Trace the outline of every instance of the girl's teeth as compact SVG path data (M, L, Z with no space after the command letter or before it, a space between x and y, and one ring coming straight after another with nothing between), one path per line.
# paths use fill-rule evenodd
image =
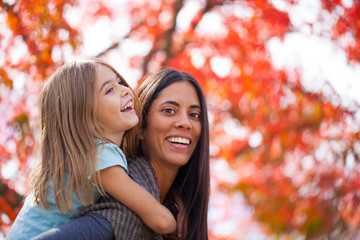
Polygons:
M131 102L125 106L122 110L124 110L128 108L133 104Z

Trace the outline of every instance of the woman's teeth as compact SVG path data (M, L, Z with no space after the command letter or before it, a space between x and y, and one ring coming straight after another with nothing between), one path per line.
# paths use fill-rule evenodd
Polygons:
M172 143L177 143L186 144L190 144L190 140L185 138L175 137L170 137L172 138L167 138L168 141Z

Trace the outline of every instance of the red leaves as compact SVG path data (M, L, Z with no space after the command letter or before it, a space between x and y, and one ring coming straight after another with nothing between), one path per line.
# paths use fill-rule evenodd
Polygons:
M12 207L8 204L7 203L3 197L0 197L0 212L5 213L10 219L10 220L14 221L16 217L16 215L13 211Z
M335 8L337 6L342 6L342 1L340 0L321 0L322 6L325 9L330 12L332 12Z
M264 22L265 22L270 25L269 26L268 28L273 32L275 32L273 34L281 38L281 39L284 37L285 33L289 32L290 20L288 13L283 12L276 9L272 6L268 6L268 7L263 9L263 16Z
M93 19L96 19L97 17L106 16L112 18L113 14L113 10L105 5L101 2L91 1L90 0L88 4L87 2L87 8L86 10L88 15L96 17Z
M51 74L56 67L53 57L53 49L60 51L56 60L60 63L64 61L62 53L64 46L78 47L79 41L78 31L70 27L64 17L64 6L75 3L71 1L64 1L54 0L48 1L41 0L37 1L14 1L13 5L1 2L0 10L7 22L1 23L1 39L0 50L3 54L0 69L0 83L1 87L0 106L1 115L0 128L0 172L4 172L4 166L9 167L10 162L15 162L14 166L18 166L17 173L20 177L25 177L25 169L32 154L35 142L34 137L35 116L34 109L25 109L34 107L36 100L34 95L37 95L38 84ZM19 195L13 189L6 187L14 182L6 181L0 176L0 215L9 217L10 222L1 222L5 217L1 218L0 230L4 233L15 218L18 208L21 204ZM12 180L16 176L11 176Z
M92 24L98 17L106 16L111 19L116 17L115 13L127 16L132 30L124 37L130 41L147 42L150 47L147 57L140 54L131 57L129 64L131 69L154 72L165 65L188 72L198 80L206 94L210 114L212 154L214 162L218 158L225 159L237 175L235 184L217 182L226 193L241 191L248 205L253 208L254 216L272 234L291 237L294 232L301 238L319 238L331 236L337 232L344 234L360 226L358 171L356 167L359 161L358 143L360 135L354 113L339 106L335 106L321 93L309 93L301 86L301 72L295 70L291 73L273 68L270 54L267 49L267 41L272 38L283 38L288 32L296 31L290 20L288 13L275 8L270 0L223 1L213 0L199 3L192 14L185 6L193 1L130 1L121 9L112 9L99 1L91 1L86 9L83 24ZM8 57L15 46L14 38L19 36L29 52L16 64L7 58L0 69L1 83L11 90L14 82L9 73L15 69L26 74L28 82L42 80L54 70L56 65L64 61L61 51L59 59L53 59L54 50L69 46L76 50L81 43L78 29L74 29L64 17L64 5L75 5L74 1L42 0L37 2L21 1L12 6L0 5L7 12L7 25L14 37L2 49ZM333 39L344 45L349 60L360 62L360 20L359 15L360 1L353 1L351 6L343 6L342 0L322 0L322 8L337 20L330 33ZM32 116L24 111L25 101L19 101L17 106L9 106L16 117L5 123L13 128L13 133L5 140L14 141L16 150L11 151L0 142L0 162L5 162L14 157L20 160L20 165L26 163L32 151L34 142L32 124ZM220 15L221 20L215 24L207 21L208 14ZM183 15L189 25L186 30L178 28ZM0 205L2 211L8 211L10 199ZM355 166L349 170L345 163L350 161L352 155ZM108 49L115 52L122 43L121 40ZM210 228L210 235L215 239L222 239L213 233ZM230 60L214 62L214 57ZM300 1L288 0L287 4L296 4ZM329 36L328 32L322 32L324 37ZM223 76L219 71L227 72ZM308 25L312 28L318 24ZM0 97L0 104L4 102Z
M2 216L2 218L0 218L0 230L4 233L6 233L9 227L15 219L18 212L19 211L19 207L23 198L11 188L9 188L9 182L4 180L3 178L0 178L0 213ZM10 221L9 223L4 216L8 216L7 217Z
M360 62L360 17L360 1L352 1L352 4L349 6L344 6L342 1L338 0L322 0L322 4L324 8L334 15L335 9L343 9L343 14L337 14L337 20L336 24L332 27L332 36L334 40L341 40L343 37L345 41L342 41L342 46L347 53L349 61Z
M52 58L52 51L54 47L60 47L69 44L74 47L78 42L77 31L69 26L63 15L63 9L66 4L73 4L73 1L56 1L21 1L16 3L6 10L8 27L12 30L13 35L13 39L10 40L7 46L3 46L6 54L9 54L16 47L14 39L19 36L18 40L22 39L27 48L29 55L23 58L18 62L11 62L10 58L6 60L6 64L9 69L7 71L14 69L19 70L27 74L31 74L33 78L46 78L53 70L54 61ZM59 34L62 32L67 32L70 36L66 39Z

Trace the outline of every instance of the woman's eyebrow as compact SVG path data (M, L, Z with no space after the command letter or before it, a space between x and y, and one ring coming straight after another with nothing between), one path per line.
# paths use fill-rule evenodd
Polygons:
M169 101L166 101L160 104L162 105L169 104L177 106L180 106L180 104L175 101L167 100Z
M179 102L169 100L164 102L160 105L170 104L178 107L179 106L181 105L178 103ZM192 105L191 104L190 108L196 108L201 109L201 106L200 106L196 104Z
M194 108L201 109L201 106L200 106L196 104L195 105L191 105L190 108Z

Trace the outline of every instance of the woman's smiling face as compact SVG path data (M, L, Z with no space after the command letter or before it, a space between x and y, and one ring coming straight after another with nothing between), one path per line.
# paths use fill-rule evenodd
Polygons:
M196 91L193 85L186 81L179 81L171 84L163 89L151 104L148 114L146 128L143 133L143 147L148 156L153 164L169 166L177 169L186 164L189 160L195 149L201 133L201 108L199 99Z

